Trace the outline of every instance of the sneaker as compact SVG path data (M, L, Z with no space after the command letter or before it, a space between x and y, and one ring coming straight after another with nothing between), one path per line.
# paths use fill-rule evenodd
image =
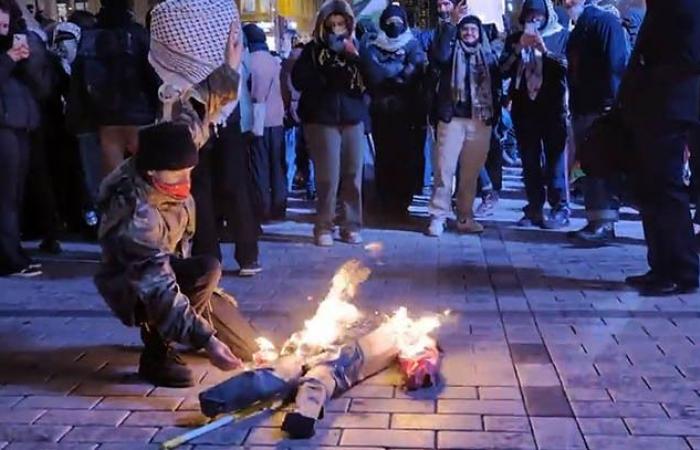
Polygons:
M516 222L516 226L524 228L535 227L543 227L545 223L543 217L532 217L525 214L521 219Z
M44 273L38 268L28 266L18 271L10 274L11 277L20 278L31 278L40 276Z
M85 224L89 227L96 227L99 223L99 217L96 211L94 210L87 210L84 214L84 220Z
M490 217L495 213L495 209L498 203L499 199L498 193L494 191L491 191L483 197L481 204L476 208L475 213L475 217L483 218L484 217Z
M141 334L145 346L139 360L139 364L138 373L141 378L156 386L179 388L184 388L194 386L194 378L192 372L186 364L172 347L173 346L166 342L156 333L147 331L143 327Z
M461 233L468 233L472 234L481 233L484 231L484 227L480 223L473 219L460 219L457 223L457 230Z
M59 254L63 252L61 245L59 241L55 239L44 239L39 246L39 250L45 253L54 254Z
M329 247L333 246L334 243L332 234L329 232L322 232L324 233L317 234L315 237L315 243L317 246L324 247Z
M572 240L591 245L606 245L612 242L615 238L615 230L614 223L610 222L598 223L589 222L585 227L579 230L568 233L567 237Z
M243 265L239 271L239 276L244 277L252 277L262 272L263 268L256 260L255 262L248 264Z
M361 244L363 241L361 234L357 231L346 231L342 230L341 233L341 240L346 243L354 245Z
M564 228L570 226L570 210L563 208L562 209L552 210L549 216L542 225L542 228L550 230L555 230Z
M439 218L431 218L430 223L426 231L426 235L434 237L438 237L442 235L445 229L446 224L445 219Z

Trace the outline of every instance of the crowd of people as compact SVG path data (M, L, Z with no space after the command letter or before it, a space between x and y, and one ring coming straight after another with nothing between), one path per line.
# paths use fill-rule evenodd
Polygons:
M667 242L673 234L679 257L691 266L698 257L688 254L688 223L679 219L688 191L698 202L698 148L700 139L693 95L680 94L694 90L697 50L690 41L686 50L665 39L639 33L646 7L616 7L617 2L601 0L566 0L556 8L552 0L525 0L515 23L505 20L505 31L474 16L467 1L437 0L438 23L434 29L417 29L403 6L391 2L377 20L356 20L349 2L337 0L322 5L309 43L295 42L288 55L270 51L265 32L252 22L241 27L242 50L236 108L222 122L208 121L195 137L199 163L192 173L192 193L197 205L193 252L221 259L219 241L233 240L241 276L252 276L262 270L258 256L258 239L266 222L285 219L289 193L298 188L316 207L314 238L318 246L333 246L337 227L343 242L362 243L363 209L395 221L406 221L414 194L430 194L427 236L441 236L454 214L457 232L478 233L484 229L479 221L497 208L504 164L522 164L527 204L517 225L559 230L570 226L570 175L580 166L586 174L582 182L588 225L568 236L584 243L603 244L613 240L622 201L640 207L648 240ZM104 0L98 15L76 10L65 22L40 21L14 0L0 0L0 147L5 163L0 170L0 274L30 277L42 271L20 246L21 238L39 238L41 251L59 253L61 232L78 232L95 236L102 217L99 184L139 150L139 130L192 107L186 102L173 102L166 86L178 86L179 79L196 79L197 67L184 60L164 70L176 52L159 43L158 35L148 15L145 27L136 22L126 0ZM637 94L650 88L655 107L677 117L663 131L689 135L675 166L663 175L673 193L661 199L641 183L635 184L624 165L637 157L625 152L646 140L637 133L648 118ZM687 67L669 74L644 73L650 58ZM670 175L690 166L690 189ZM663 100L657 85L680 85ZM657 251L649 260L671 260L671 251ZM608 133L618 120L629 133ZM676 20L670 13L661 11L659 22ZM691 23L685 33L691 37L699 25ZM206 43L182 44L183 52ZM661 45L671 45L671 51L656 55ZM617 147L607 136L613 134L620 138ZM673 214L673 221L657 211Z

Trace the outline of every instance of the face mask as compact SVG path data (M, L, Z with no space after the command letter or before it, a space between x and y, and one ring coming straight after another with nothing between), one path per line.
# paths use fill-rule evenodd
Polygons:
M402 34L405 30L405 28L403 24L395 23L392 23L385 25L385 30L384 30L386 34L389 38L395 38Z
M345 34L330 33L328 36L328 45L330 49L340 54L344 49L344 42L346 38Z
M191 182L185 182L173 184L164 183L160 181L155 177L151 177L151 183L155 189L163 194L172 198L179 201L184 201L190 196L191 186Z

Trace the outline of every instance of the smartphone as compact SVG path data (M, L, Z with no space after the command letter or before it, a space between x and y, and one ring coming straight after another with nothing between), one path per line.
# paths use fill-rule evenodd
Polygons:
M525 24L525 28L524 32L529 35L537 35L538 33L538 23L536 22L529 22Z
M27 38L26 34L14 34L13 39L13 48L18 48L22 46L27 46Z

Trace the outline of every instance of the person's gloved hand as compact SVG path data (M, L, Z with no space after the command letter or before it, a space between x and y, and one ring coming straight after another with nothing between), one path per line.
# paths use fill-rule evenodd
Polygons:
M228 346L214 336L212 336L207 343L206 348L210 361L213 365L221 370L228 371L238 369L243 365L242 361L233 354Z

